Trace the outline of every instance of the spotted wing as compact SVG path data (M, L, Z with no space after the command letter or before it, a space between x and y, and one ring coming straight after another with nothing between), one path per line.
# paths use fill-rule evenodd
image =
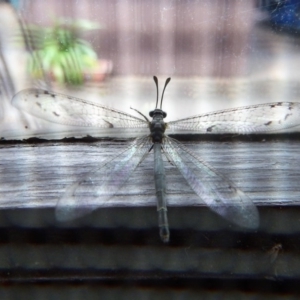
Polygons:
M58 202L56 209L56 216L59 221L65 221L74 219L85 215L101 206L105 206L109 205L109 201L126 182L132 173L143 159L148 152L151 146L151 142L148 136L143 136L145 137L135 139L133 143L128 148L124 150L112 159L106 162L100 167L84 176L80 181L70 186L65 192L62 198Z
M252 228L257 228L259 224L259 217L257 209L248 196L246 195L231 182L212 168L205 162L200 159L193 153L176 140L166 137L163 146L164 151L173 164L177 167L180 172L194 191L212 210L226 219L243 227Z
M286 102L278 102L276 103L272 103L257 105L247 106L239 108L223 110L182 119L168 123L168 128L174 129L189 130L197 131L199 133L228 133L237 134L264 133L275 132L292 128L300 125L300 103Z
M25 89L15 95L12 100L12 104L19 109L37 117L52 122L66 125L98 127L102 128L119 127L131 128L136 127L141 127L146 128L149 124L144 120L131 115L102 105L66 95L55 93L51 93L45 90L37 89Z

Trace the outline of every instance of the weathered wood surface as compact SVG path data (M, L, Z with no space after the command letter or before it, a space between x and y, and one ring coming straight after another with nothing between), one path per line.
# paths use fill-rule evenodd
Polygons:
M0 208L43 207L55 207L57 200L63 195L65 188L79 180L87 173L99 166L106 159L115 155L125 147L130 141L111 141L106 140L90 143L79 143L49 142L33 144L2 144L0 148L1 157L0 200ZM241 189L248 194L256 205L298 205L300 201L300 188L299 184L300 172L299 141L238 142L190 142L184 143L201 158L233 182ZM116 196L107 203L99 202L99 206L111 207L118 206L155 206L155 195L153 175L153 155L152 153L143 161ZM194 194L175 167L165 161L168 189L168 200L169 206L180 206L203 205L202 201Z
M154 280L159 276L160 283L174 277L196 279L202 278L261 279L299 279L300 262L297 248L299 244L299 199L299 140L276 140L268 141L203 141L185 142L187 146L217 170L225 175L250 196L259 209L262 222L258 231L249 231L232 225L208 210L190 189L176 169L166 161L171 239L169 246L165 247L159 239L156 216L152 154L139 166L127 183L109 203L99 203L103 208L77 222L65 224L55 221L54 208L67 187L78 180L108 157L113 156L126 146L127 140L101 140L93 143L77 142L53 142L22 144L2 144L0 148L1 158L0 198L1 202L0 217L0 280L24 282L55 281L69 281L75 279L85 282L128 279L135 280Z

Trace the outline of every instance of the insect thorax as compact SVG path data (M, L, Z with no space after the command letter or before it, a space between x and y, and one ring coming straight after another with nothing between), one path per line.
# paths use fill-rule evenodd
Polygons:
M152 141L154 143L161 143L164 136L164 133L166 129L166 124L163 119L166 117L166 113L160 109L155 109L155 110L150 112L149 115L153 118L150 124L150 129Z

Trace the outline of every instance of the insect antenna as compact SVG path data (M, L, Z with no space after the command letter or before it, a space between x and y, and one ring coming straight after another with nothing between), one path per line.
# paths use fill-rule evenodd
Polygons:
M168 78L167 78L165 83L162 95L161 100L160 109L162 109L162 105L164 93L167 86L171 79L170 77Z
M156 76L153 76L153 79L155 83L157 91L157 97L155 109L157 109L158 101L159 92L158 85L158 80Z

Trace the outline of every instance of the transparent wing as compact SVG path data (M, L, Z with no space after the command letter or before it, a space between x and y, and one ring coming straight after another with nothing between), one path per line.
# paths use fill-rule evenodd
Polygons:
M212 210L226 219L241 226L251 228L257 228L259 223L259 217L257 209L251 200L231 182L224 177L190 151L176 140L166 137L164 143L163 148L167 155L183 176L194 191Z
M133 143L127 148L112 159L105 163L100 167L84 176L80 181L72 185L66 190L64 195L59 201L56 208L56 216L59 221L65 221L74 219L82 216L92 211L101 206L105 206L105 202L109 201L126 182L135 169L143 159L150 149L151 143L148 136L143 136L145 137L135 139Z
M168 123L168 128L188 130L194 130L200 133L229 133L236 134L259 133L278 131L294 127L300 125L300 103L286 102L278 102L276 103L272 103L248 106L238 108L223 110L182 119Z
M95 103L62 94L55 93L51 93L45 90L37 89L25 89L15 95L12 100L12 104L19 109L37 117L52 122L67 125L84 126L88 126L104 128L121 127L131 128L136 127L142 127L146 128L149 124L144 120L123 112Z

